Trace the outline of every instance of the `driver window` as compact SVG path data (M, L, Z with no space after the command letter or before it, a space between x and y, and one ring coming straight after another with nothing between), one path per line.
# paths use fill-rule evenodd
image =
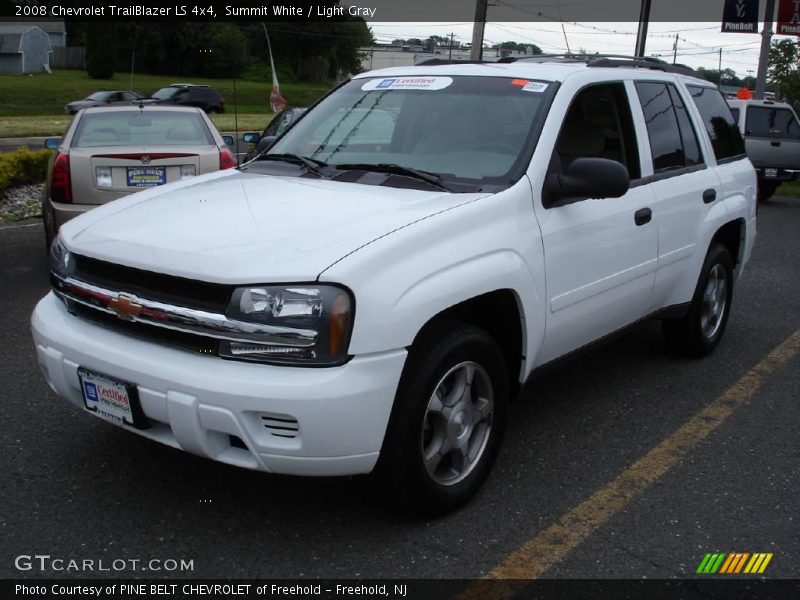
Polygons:
M622 83L614 83L591 86L584 89L576 96L564 120L556 145L550 168L565 170L576 158L605 158L619 162L628 169L631 182L640 178L640 165L632 118L626 90Z

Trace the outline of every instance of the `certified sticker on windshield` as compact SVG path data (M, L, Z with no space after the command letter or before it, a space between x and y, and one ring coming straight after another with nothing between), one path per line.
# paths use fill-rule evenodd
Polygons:
M540 82L533 81L529 81L522 87L522 91L540 93L547 89L548 84Z
M416 76L414 77L402 77L382 78L372 79L364 83L361 88L362 91L401 90L439 90L449 87L453 82L452 77L424 77Z

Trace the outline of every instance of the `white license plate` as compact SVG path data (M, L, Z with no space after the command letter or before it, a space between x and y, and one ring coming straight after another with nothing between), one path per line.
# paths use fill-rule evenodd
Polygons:
M764 176L768 178L774 178L778 177L778 169L776 168L768 168L764 169Z
M78 372L85 405L88 409L107 419L119 424L124 423L130 425L135 425L135 412L134 405L136 401L131 385L79 367Z

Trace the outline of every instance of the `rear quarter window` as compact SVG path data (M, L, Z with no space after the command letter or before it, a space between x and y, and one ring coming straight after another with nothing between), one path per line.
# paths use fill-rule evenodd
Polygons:
M718 160L743 157L745 153L744 143L736 121L731 109L718 90L701 86L694 86L687 86L692 98L702 117L706 129L710 138L715 156Z

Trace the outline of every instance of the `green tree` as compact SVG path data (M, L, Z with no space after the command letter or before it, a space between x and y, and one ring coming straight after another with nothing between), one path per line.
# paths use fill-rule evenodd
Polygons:
M236 78L240 76L246 64L248 56L248 40L242 30L234 25L217 25L208 45L209 47L201 68L204 75L215 77L227 77Z
M86 69L89 76L95 79L109 79L113 77L116 65L116 29L114 23L99 22L101 23L89 23L86 28Z

